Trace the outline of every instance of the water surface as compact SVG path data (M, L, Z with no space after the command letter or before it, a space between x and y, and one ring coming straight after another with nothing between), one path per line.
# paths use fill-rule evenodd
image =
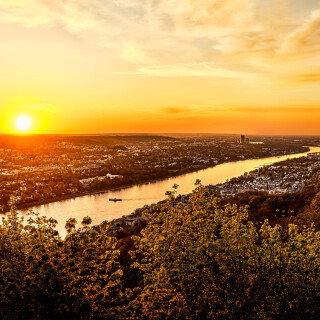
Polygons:
M241 175L262 166L289 159L305 156L310 152L320 152L320 147L311 147L309 152L292 155L279 156L259 159L246 160L221 164L214 167L151 183L131 187L114 191L110 191L93 195L88 195L66 200L55 202L31 208L42 215L55 218L58 222L58 230L62 236L65 235L64 225L66 220L71 217L76 218L79 223L84 216L89 216L93 219L93 224L98 224L105 220L112 220L131 213L137 208L142 207L146 204L151 204L159 201L165 199L165 192L172 189L172 187L175 183L179 185L178 193L183 194L189 193L193 190L196 179L200 179L203 185L223 183L227 180ZM120 198L124 200L120 202L111 202L108 198Z

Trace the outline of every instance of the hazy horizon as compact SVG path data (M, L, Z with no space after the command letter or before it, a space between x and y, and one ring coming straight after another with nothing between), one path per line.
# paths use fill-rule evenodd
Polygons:
M239 137L243 135L250 138L251 137L295 137L300 138L307 137L305 138L314 137L320 137L320 135L314 134L305 134L307 135L299 134L257 134L235 133L230 133L208 132L147 132L143 133L135 132L117 132L111 133L105 132L107 133L30 133L26 134L16 133L0 133L0 136L28 137L37 136L160 136L164 135L165 136L191 136L195 135L204 136L208 135L209 136L232 136Z

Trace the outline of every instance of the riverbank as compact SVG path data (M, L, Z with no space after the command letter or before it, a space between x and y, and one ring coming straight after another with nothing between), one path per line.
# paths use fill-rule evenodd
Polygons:
M73 218L80 223L86 215L92 217L92 225L98 225L104 221L111 221L129 215L137 209L146 206L150 207L166 198L165 192L172 189L173 184L179 184L178 193L182 195L186 195L192 192L195 187L195 180L200 179L203 185L217 185L223 183L260 167L268 165L288 159L305 157L309 152L286 155L224 163L207 169L182 175L159 181L150 181L155 183L135 185L131 187L123 188L118 188L114 191L90 192L92 193L83 196L70 199L70 198L43 205L32 207L33 211L37 212L42 216L51 217L58 221L57 230L62 237L66 236L65 223L69 218ZM120 198L124 201L115 202L109 201L109 198ZM320 152L320 147L316 148L311 147L311 152ZM20 213L24 215L27 211L21 210Z
M160 182L168 179L182 176L187 174L194 173L204 170L216 167L220 165L242 161L251 160L267 159L268 157L254 157L241 160L228 161L222 162L213 166L208 166L204 165L199 168L186 168L181 171L174 172L170 170L170 174L169 174L158 179L149 179L138 182L127 184L120 186L103 189L102 190L90 191L81 192L73 194L60 196L50 199L42 200L20 205L15 207L19 210L26 210L32 207L37 207L43 205L77 198L86 196L103 194L106 193L128 189L137 186L147 185L147 184ZM292 156L296 155L303 154L310 152L310 147L305 147L305 152L291 153L271 156L269 158L275 157L279 157ZM4 214L10 210L9 206L5 211L4 209Z

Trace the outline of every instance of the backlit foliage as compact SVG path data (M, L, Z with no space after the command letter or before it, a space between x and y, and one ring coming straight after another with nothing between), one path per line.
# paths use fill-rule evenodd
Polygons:
M248 208L228 204L223 207L219 206L217 200L207 194L206 189L197 181L197 186L187 203L176 199L177 185L168 195L167 203L157 206L155 213L146 213L147 225L141 232L140 236L135 236L130 258L123 256L120 264L118 247L123 247L123 238L118 241L107 234L108 224L101 224L99 232L90 227L91 220L88 216L82 223L83 227L77 231L75 219L71 219L66 223L67 237L63 241L54 230L57 221L30 213L27 221L23 221L14 210L4 219L0 229L0 319L183 319L320 319L320 234L313 226L305 227L290 224L287 228L276 224L271 226L267 220L253 222L248 219ZM309 210L316 210L318 197L316 197ZM128 251L122 249L123 255Z
M120 291L120 280L122 273L117 262L118 253L115 249L115 239L106 236L104 232L98 233L90 228L91 218L83 218L83 228L76 230L76 221L72 218L65 224L68 233L66 238L63 242L54 229L56 221L52 219L47 219L31 212L26 223L13 211L4 219L0 231L0 267L1 271L0 288L0 319L113 319L122 298Z
M164 206L157 216L148 215L149 222L147 228L142 231L142 238L135 238L138 250L132 253L137 260L135 266L142 272L144 279L144 286L136 300L130 304L136 319L147 319L283 319L320 318L320 233L310 228L299 232L297 226L291 224L286 231L278 225L271 227L267 221L258 226L247 220L248 216L248 209L227 205L222 209L217 207L216 200L207 198L205 190L200 184L196 189L187 205L180 203L175 206Z

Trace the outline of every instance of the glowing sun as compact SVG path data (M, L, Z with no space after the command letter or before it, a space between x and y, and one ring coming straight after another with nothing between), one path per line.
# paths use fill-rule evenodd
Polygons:
M16 120L16 128L20 131L27 131L31 128L32 124L30 117L23 115L21 116L19 116Z

